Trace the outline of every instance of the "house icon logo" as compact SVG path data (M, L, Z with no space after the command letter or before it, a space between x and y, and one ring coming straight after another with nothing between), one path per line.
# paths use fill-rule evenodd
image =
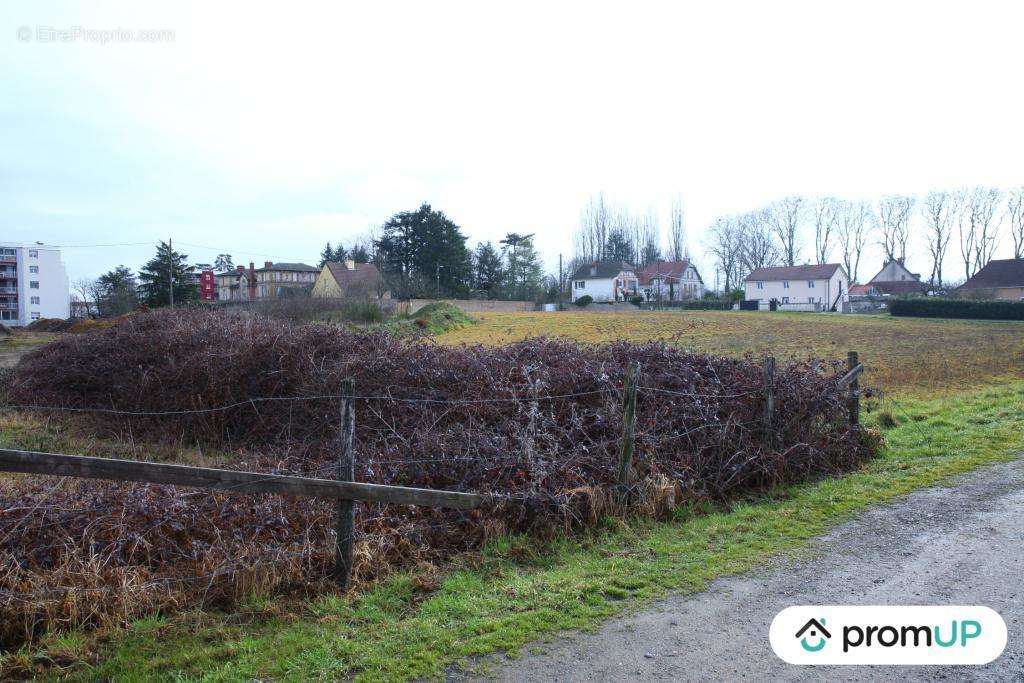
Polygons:
M820 620L812 618L797 632L795 637L800 639L800 643L804 650L808 652L817 652L823 649L831 635L824 625L826 619L822 618ZM809 637L814 644L808 642Z

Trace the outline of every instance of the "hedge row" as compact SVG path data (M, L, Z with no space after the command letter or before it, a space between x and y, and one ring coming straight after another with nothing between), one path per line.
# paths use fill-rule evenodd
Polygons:
M659 308L668 308L682 310L700 310L707 311L732 310L733 302L729 301L709 300L691 300L693 301L670 302L652 302L645 304L645 307Z
M1014 320L1024 320L1024 302L1000 301L986 301L959 299L916 298L912 299L897 299L891 302L890 311L893 316L973 319Z

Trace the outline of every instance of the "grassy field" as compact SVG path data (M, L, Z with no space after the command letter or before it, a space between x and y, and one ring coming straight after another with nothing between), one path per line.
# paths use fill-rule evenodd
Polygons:
M917 395L982 386L998 378L1024 377L1024 322L964 321L797 313L676 311L665 312L602 314L578 312L548 313L487 313L477 315L479 323L438 337L444 343L474 343L499 344L540 335L559 336L587 342L598 342L625 339L636 341L658 340L703 352L731 355L772 353L781 359L819 358L844 358L848 350L856 350L867 367L866 384L892 392Z
M588 341L657 339L701 351L738 355L770 351L780 358L843 357L848 349L857 349L869 368L868 383L885 388L895 399L882 401L864 420L883 429L887 444L881 457L851 475L767 492L727 509L681 511L673 521L610 522L587 536L547 543L520 537L506 539L444 567L420 566L357 592L307 601L300 597L250 601L236 612L196 611L157 615L115 629L53 633L18 651L0 655L0 678L31 676L77 680L118 679L238 680L358 678L368 680L437 679L453 664L475 666L477 655L515 650L568 628L592 628L608 616L634 609L669 591L699 592L711 579L761 566L777 553L797 551L810 539L868 507L982 466L1017 456L1024 447L1024 326L1018 323L715 312L674 312L640 314L534 313L478 315L479 322L438 337L443 343L498 343L544 334ZM79 431L39 417L9 414L0 420L0 443L35 449L129 455L136 446L91 441ZM158 452L149 457L207 463L217 454Z

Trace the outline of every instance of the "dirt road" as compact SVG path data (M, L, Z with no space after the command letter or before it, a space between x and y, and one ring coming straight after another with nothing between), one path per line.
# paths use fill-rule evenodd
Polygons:
M526 654L521 660L496 662L491 669L498 679L511 681L730 680L961 680L1024 681L1024 459L976 472L955 482L954 487L923 490L893 505L878 508L841 527L812 545L813 556L780 562L759 573L719 580L702 594L670 598L637 615L609 622L595 634L575 635L547 645L543 654ZM1009 629L1008 645L1000 658L985 667L936 668L798 667L781 662L770 650L767 630L775 614L786 606L803 604L984 604L1001 613Z

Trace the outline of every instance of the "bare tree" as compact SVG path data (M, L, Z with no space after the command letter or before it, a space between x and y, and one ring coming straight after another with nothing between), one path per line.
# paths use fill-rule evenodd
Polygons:
M932 263L930 282L932 287L943 288L942 268L950 240L962 206L963 196L961 192L933 191L927 194L921 206L921 213L926 225L926 244Z
M74 281L73 286L73 290L77 297L83 304L86 316L91 318L98 314L97 303L101 295L101 287L96 279L82 278Z
M870 203L863 201L849 201L841 200L838 205L837 216L837 235L842 255L844 266L852 282L858 282L859 263L868 239L870 228L874 220Z
M755 269L777 265L779 258L779 254L769 226L765 210L760 210L743 214L737 217L740 230L740 247L739 258L742 272L739 274L744 277Z
M1002 196L1001 191L996 188L987 188L978 186L966 192L965 203L959 219L960 254L964 264L966 279L970 278L990 260L997 244L999 221L995 218Z
M740 256L743 245L743 229L736 217L721 217L714 220L707 233L707 249L715 258L719 269L723 274L726 293L730 291L734 285L738 283L741 265Z
M584 262L591 262L601 259L608 241L613 225L612 209L605 200L603 193L600 193L590 199L581 216L579 227L574 235L574 245L575 257Z
M901 263L905 262L910 230L909 225L913 208L916 201L915 197L906 195L888 195L878 201L878 228L881 235L881 245L888 261L896 260Z
M1007 199L1007 206L1006 213L1010 227L1010 231L1014 247L1014 259L1020 259L1024 258L1024 185L1013 189L1009 191Z
M668 256L670 260L678 261L689 257L686 241L684 205L680 196L675 196L672 200L670 219L669 232Z
M660 231L658 217L653 211L649 211L636 221L635 240L636 266L642 268L655 262L662 258L660 239Z
M838 221L839 205L839 200L834 197L820 197L813 204L813 214L815 234L815 258L819 264L828 262L832 247L832 241L835 236Z
M768 224L778 243L779 253L785 265L790 266L796 265L801 247L800 242L800 232L804 219L806 207L806 200L799 196L791 196L784 199L774 202L767 207L766 214Z

